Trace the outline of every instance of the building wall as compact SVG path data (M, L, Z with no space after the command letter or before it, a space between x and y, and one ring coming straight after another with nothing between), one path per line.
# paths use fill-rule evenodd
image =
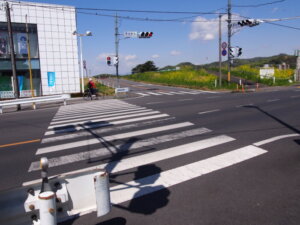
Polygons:
M78 55L77 36L72 34L76 29L76 13L74 7L48 4L43 4L27 2L10 2L11 14L11 19L12 23L26 23L26 14L27 16L27 23L32 24L37 24L37 28L39 48L42 93L43 95L80 92L80 77ZM56 81L54 87L48 87L48 72L55 72ZM4 7L4 1L0 0L0 22L7 22Z

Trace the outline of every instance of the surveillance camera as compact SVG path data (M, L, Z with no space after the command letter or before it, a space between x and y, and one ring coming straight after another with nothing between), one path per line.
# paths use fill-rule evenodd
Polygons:
M86 31L86 35L88 36L92 36L92 32L90 31Z
M74 35L78 34L77 33L76 29L75 32L74 30L72 34Z

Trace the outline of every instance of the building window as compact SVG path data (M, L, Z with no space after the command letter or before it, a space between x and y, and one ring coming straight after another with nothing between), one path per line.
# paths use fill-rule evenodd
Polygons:
M28 24L28 34L26 31L26 24L22 23L12 23L13 40L14 44L14 50L16 62L17 75L19 83L20 95L22 97L27 97L30 93L30 83L29 60L31 64L31 69L33 81L33 86L35 95L41 95L41 79L40 70L38 41L37 30L37 24ZM7 23L3 22L0 22L0 98L8 98L13 91L12 86L12 71L9 40L8 33ZM29 45L27 44L27 40L29 40Z

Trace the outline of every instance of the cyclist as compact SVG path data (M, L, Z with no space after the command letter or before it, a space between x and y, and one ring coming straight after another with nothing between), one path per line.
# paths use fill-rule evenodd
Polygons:
M92 95L95 95L96 93L96 86L93 80L91 79L93 78L89 78L88 87L89 90Z

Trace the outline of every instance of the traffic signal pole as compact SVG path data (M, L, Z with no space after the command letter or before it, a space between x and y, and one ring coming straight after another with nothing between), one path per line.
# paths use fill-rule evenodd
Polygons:
M16 99L20 98L19 86L18 84L16 68L16 63L14 51L14 46L13 37L11 19L9 3L7 1L5 7L6 13L8 30L9 42L10 50L11 62L13 79L14 95L14 96ZM17 110L20 110L22 106L18 105L17 105Z
M232 32L231 15L231 0L228 0L228 82L230 82L231 78L231 56L230 52L231 46L231 36Z
M118 17L116 13L115 20L115 54L118 59L119 43L119 38L118 23ZM120 87L119 82L119 66L118 64L120 63L116 63L115 67L116 67L117 84L118 89Z
M221 54L222 50L221 44L222 38L221 23L221 17L222 17L220 13L219 18L219 85L221 88L222 82L222 73L221 69L222 63L222 54L221 56L222 52Z

